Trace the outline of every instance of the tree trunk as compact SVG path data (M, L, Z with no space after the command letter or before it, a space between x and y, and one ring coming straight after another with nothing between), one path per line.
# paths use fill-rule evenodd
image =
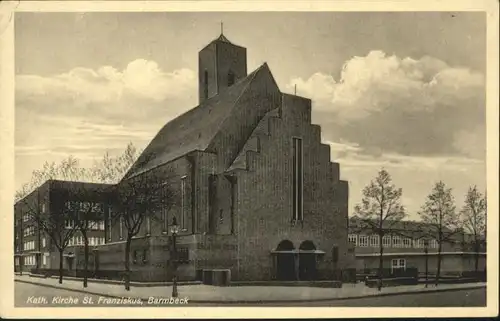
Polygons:
M83 235L84 239L84 269L83 282L83 286L85 289L88 285L88 270L89 252L88 239L86 234L84 231Z
M475 245L475 272L478 272L479 260L479 246L477 242Z
M125 253L125 276L124 274L125 280L125 289L128 291L130 291L130 257L131 239L132 239L131 235L128 235L127 237Z
M439 283L439 281L441 270L441 257L442 245L441 240L438 245L437 262L437 271L435 279L435 286L437 287Z
M378 282L378 291L381 291L382 287L383 271L383 245L382 240L383 236L379 236L380 240L379 239L380 249L379 261Z
M62 284L63 278L63 249L59 249L59 280L59 284Z

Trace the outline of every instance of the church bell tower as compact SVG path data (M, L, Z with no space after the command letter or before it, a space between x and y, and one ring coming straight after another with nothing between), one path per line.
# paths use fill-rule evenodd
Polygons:
M201 104L207 99L217 95L241 79L247 77L247 65L246 48L232 44L223 34L222 23L221 25L221 33L219 37L211 42L199 52L199 103Z

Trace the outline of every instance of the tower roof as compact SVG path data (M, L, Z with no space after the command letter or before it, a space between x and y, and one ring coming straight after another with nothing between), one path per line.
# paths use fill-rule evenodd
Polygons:
M228 43L232 44L231 43L223 34L222 32L219 37L213 41L219 41Z
M210 45L223 43L232 45L233 46L245 49L246 48L241 46L233 43L227 39L225 35L221 32L221 34L216 38L209 43L203 48L206 48L210 46Z

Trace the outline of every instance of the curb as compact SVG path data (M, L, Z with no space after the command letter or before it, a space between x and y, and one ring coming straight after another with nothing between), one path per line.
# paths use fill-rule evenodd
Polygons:
M167 282L145 283L140 283L132 281L129 285L136 287L148 287L167 286L171 286L173 282ZM100 279L88 278L88 283L101 284L119 285L123 285L123 281L114 280ZM57 279L60 277L56 276L45 277L44 275L36 274L29 274L29 278L50 279ZM199 285L203 283L200 281L181 281L176 283L180 286L187 285ZM76 281L83 282L83 278L72 277L64 276L64 279L70 281Z
M299 299L277 300L232 300L228 301L218 300L188 300L193 303L209 303L232 304L248 304L253 303L257 304L268 303L290 303L313 302L336 301L358 299L377 297L382 297L400 295L406 295L422 293L430 293L465 290L470 290L486 288L486 285L476 285L464 288L439 289L425 290L421 289L414 291L387 293L377 293L358 296L342 297L311 299ZM101 296L113 298L122 298L126 296L119 296L94 292L93 291L76 289L62 287L24 280L13 280L16 282L38 285L56 289ZM134 297L132 298L139 298L144 301L148 301L149 298Z

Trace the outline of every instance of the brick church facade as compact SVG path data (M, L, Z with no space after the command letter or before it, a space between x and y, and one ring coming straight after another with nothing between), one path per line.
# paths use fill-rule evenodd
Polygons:
M174 203L161 213L162 220L158 222L144 221L139 234L131 242L131 280L168 280L173 276L169 266L171 243L170 224L174 215L181 228L177 238L179 264L176 272L180 280L198 279L202 269L229 269L233 280L291 280L334 279L340 270L352 266L354 258L348 250L348 183L340 179L339 164L331 161L329 145L321 144L321 127L311 123L311 99L280 92L268 65L264 64L248 75L246 49L232 43L222 34L199 52L199 105L169 122L160 130L123 179L127 180L145 174L161 175L166 172L170 173L165 179L178 193ZM126 231L120 222L106 221L105 243L94 247L98 253L99 270L123 270Z

